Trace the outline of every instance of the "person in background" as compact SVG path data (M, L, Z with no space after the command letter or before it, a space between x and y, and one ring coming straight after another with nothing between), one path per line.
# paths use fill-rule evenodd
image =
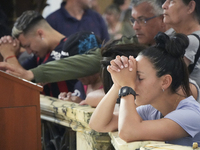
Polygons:
M176 33L182 33L188 35L189 41L189 45L186 51L184 59L186 63L190 70L190 78L197 82L198 86L200 86L200 60L198 57L195 65L195 57L196 55L197 57L197 52L200 51L199 46L200 48L200 38L199 40L200 34L200 6L200 1L198 0L177 0L173 1L169 0L165 0L167 1L162 6L164 10L163 12L164 18L164 23L173 28ZM196 35L191 35L194 34Z
M116 4L119 8L121 12L120 15L119 21L124 22L129 22L129 18L131 17L132 8L130 4L131 4L131 0L113 0L113 4Z
M91 0L91 9L92 9L97 12L100 13L100 7L98 3L98 0Z
M108 32L110 36L110 39L113 40L119 39L123 36L125 36L129 37L135 34L134 33L132 26L131 28L131 25L129 21L128 23L119 21L119 19L121 12L118 6L114 4L112 4L108 6L105 10L104 17L106 21L108 28Z
M47 0L46 3L47 6L43 9L42 16L45 18L52 13L60 8L60 4L61 4L63 0L55 0L57 1L53 0Z
M61 3L61 8L49 15L46 19L47 21L54 29L63 34L67 37L76 32L83 31L89 31L94 32L95 35L99 37L102 41L108 41L109 37L106 25L101 15L91 9L91 0L68 0L66 1Z
M142 51L139 54L135 60L133 56L126 57L124 56L118 56L110 62L111 65L107 68L111 76L114 83L111 88L100 102L90 118L89 124L91 128L99 132L110 132L118 129L119 137L128 142L146 140L155 140L164 141L167 143L182 145L187 146L192 146L193 142L200 144L200 104L191 96L191 92L189 86L189 77L188 70L183 58L187 47L189 43L187 36L183 34L175 34L174 36L170 37L161 32L155 37L156 45L150 47ZM116 101L116 99L120 99L120 107L118 113L113 113ZM183 94L179 94L178 92L181 87L184 91Z
M78 78L79 82L79 83L76 84L82 84L85 92L85 97L81 98L81 97L77 91L77 90L80 91L79 89L76 89L76 85L75 84L75 89L74 93L70 92L63 92L59 94L58 99L65 100L65 101L69 101L73 102L78 103L81 105L90 105L92 107L96 107L101 99L102 99L105 94L103 90L103 87L99 72L95 74L93 75L80 78Z
M81 32L71 35L68 39L62 34L53 29L39 13L34 11L25 11L16 21L12 30L12 34L15 39L9 36L2 37L2 41L9 40L9 42L5 43L1 43L0 52L4 58L5 61L11 64L13 64L18 68L30 69L53 60L58 60L62 58L72 56L78 54L82 54L88 50L95 47L100 46L94 34L90 32ZM43 94L55 97L57 97L60 92L66 91L73 92L74 90L74 86L77 81L75 78L75 80L71 80L56 82L49 84L44 83ZM16 53L18 53L20 46L26 49L27 53L31 53L35 54L31 58L26 60L21 66L18 61L16 57ZM54 78L58 78L55 75Z

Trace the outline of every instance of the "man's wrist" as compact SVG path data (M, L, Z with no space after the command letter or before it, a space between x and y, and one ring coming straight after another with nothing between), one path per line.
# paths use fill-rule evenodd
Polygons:
M34 81L34 75L32 71L30 70L25 71L27 72L27 76L26 79L30 81Z
M10 55L6 57L4 57L4 61L7 62L9 58L10 59L15 58L16 60L16 56L14 55Z

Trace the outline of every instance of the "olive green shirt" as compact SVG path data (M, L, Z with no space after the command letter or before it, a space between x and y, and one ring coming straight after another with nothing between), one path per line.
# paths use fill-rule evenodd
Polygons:
M102 57L101 56L101 51L100 47L95 49L90 50L86 53L81 55L77 55L69 57L64 58L59 60L49 62L32 69L30 70L33 72L34 76L34 81L37 83L49 83L62 81L67 80L76 79L82 77L91 75L96 73L100 71L100 61ZM137 43L137 38L134 36L130 38L124 37L123 36L117 44Z

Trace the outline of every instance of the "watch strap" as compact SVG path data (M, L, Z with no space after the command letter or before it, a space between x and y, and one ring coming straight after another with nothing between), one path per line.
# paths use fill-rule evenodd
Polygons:
M131 87L125 86L123 87L119 90L119 98L132 94L134 97L135 100L136 98L136 93Z

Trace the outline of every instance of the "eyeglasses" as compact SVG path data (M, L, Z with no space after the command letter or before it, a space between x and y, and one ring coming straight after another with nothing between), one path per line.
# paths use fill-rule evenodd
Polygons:
M155 16L148 18L142 17L138 17L140 18L136 19L132 17L130 19L131 24L133 25L135 22L136 21L139 25L144 26L146 25L147 21L148 21L157 17L161 15L155 15Z

